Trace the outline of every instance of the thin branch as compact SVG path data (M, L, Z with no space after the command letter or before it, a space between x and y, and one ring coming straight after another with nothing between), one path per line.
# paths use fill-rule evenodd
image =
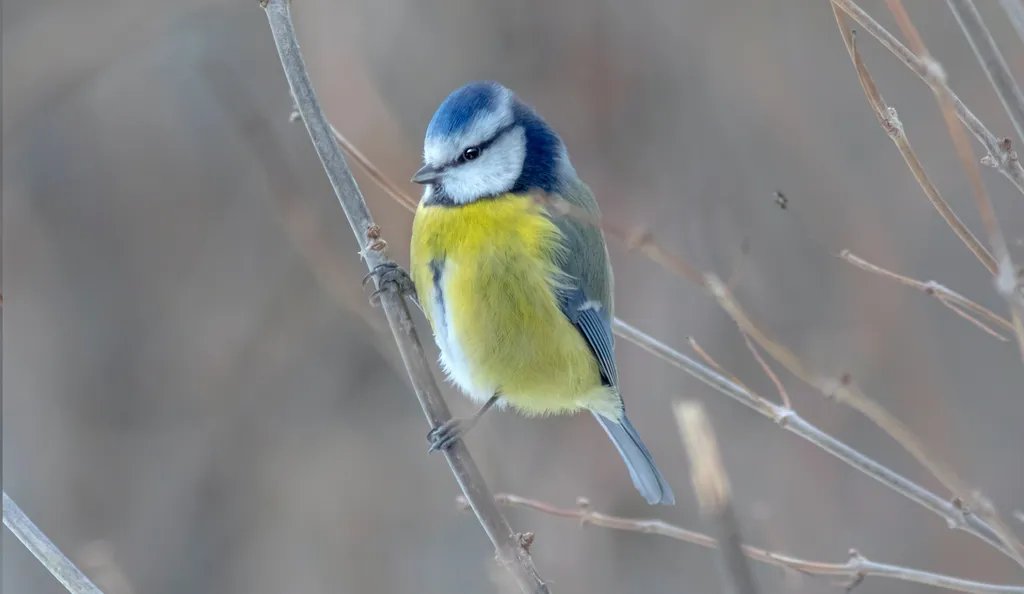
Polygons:
M930 55L919 33L914 26L900 0L887 0L888 5L902 31L910 38L912 47L930 66L931 87L938 103L959 158L970 180L973 192L994 258L995 270L986 264L996 279L997 292L1008 301L1021 356L1024 363L1024 299L1019 282L1017 269L1013 263L993 206L984 185L967 136L957 119L953 102L943 69ZM974 25L984 27L979 18L977 22L969 21ZM965 28L969 37L972 32Z
M3 503L3 523L52 575L72 594L104 594L101 590L72 563L45 535L4 491L2 495Z
M688 336L686 339L690 346L701 358L705 362L714 370L727 376L732 381L741 386L746 390L750 391L748 387L736 376L729 373L708 354L693 336Z
M1018 140L1024 141L1024 98L993 38L983 21L972 0L946 0L989 79L1011 119L1015 128ZM1012 15L1011 4L1004 1L1003 5ZM1015 9L1020 10L1019 0Z
M998 269L998 264L995 259L959 218L943 198L925 171L910 143L895 109L888 106L878 90L865 65L857 49L855 34L844 26L842 15L833 5L835 16L864 92L875 114L883 128L894 143L929 200L953 231L986 268L994 275Z
M979 211L988 236L990 246L999 264L996 280L997 291L1008 301L1022 358L1024 362L1024 288L1020 274L1013 262L991 201L983 186L978 168L965 133L956 120L947 85L935 91L955 144L971 181ZM1024 139L1024 97L976 8L971 0L947 0L951 9L1017 130L1018 139ZM903 17L900 21L900 27L911 31L914 27L903 10ZM926 57L928 53L923 43L917 52ZM899 0L889 0L901 7Z
M290 0L269 0L263 4L293 98L328 177L362 249L362 255L371 271L388 261L384 252L387 244L380 238L380 229L374 222L316 97L298 45L290 12ZM460 440L444 452L448 464L483 528L495 547L499 560L514 576L521 590L526 593L548 593L548 589L535 570L531 558L502 515L466 447ZM397 291L384 291L380 301L420 404L431 426L436 427L450 419L451 415L433 377L403 297Z
M1016 268L1013 264L990 199L986 191L967 136L958 119L955 104L955 97L947 84L945 74L941 67L930 55L921 37L900 0L885 0L899 26L927 67L927 81L936 97L959 158L970 179L975 199L994 254L990 261L979 257L996 279L997 290L1008 302L1021 357L1024 362L1024 300ZM860 411L887 432L932 472L959 500L986 519L1018 564L1024 567L1024 547L986 499L966 486L949 468L927 455L922 443L898 420L865 395L851 382L843 382L834 393L837 398ZM836 20L868 99L879 115L884 104L856 48L854 35L846 29L839 8L833 3ZM953 226L954 230L977 255L979 251ZM923 188L928 191L925 182L918 176ZM900 125L898 135L906 138Z
M768 364L764 360L748 335L742 334L746 345L748 349L753 355L765 373L774 384L783 402L783 406L788 409L792 408L791 402L788 394L784 386L781 381Z
M616 334L689 374L707 385L775 421L779 426L809 442L943 518L950 528L963 530L979 538L1008 556L1013 556L1000 541L995 532L985 521L922 487L829 435L805 420L795 411L773 404L751 392L718 372L692 359L619 319L614 319L613 326Z
M802 418L793 410L771 403L722 373L701 363L685 355L618 318L613 319L613 329L616 335L678 368L710 387L772 420L781 427L798 436L944 519L950 528L962 530L977 537L1008 556L1013 556L999 539L994 530L985 521L931 492L822 431ZM670 255L669 260L677 265L669 269L705 287L705 278L684 260L660 247L648 232L639 237L644 242L657 248L658 253ZM608 234L619 236L619 231ZM627 231L624 236L631 237Z
M989 154L983 162L996 168L1008 178L1020 191L1024 194L1024 168L1019 161L1017 155L1008 139L995 137L984 125L951 90L950 95L958 117L985 148ZM840 8L888 49L918 76L929 85L935 84L930 64L907 48L852 0L831 0L833 5Z
M690 476L702 514L712 522L715 527L717 546L721 559L720 569L723 580L734 594L754 594L758 591L745 554L738 520L732 503L731 489L711 423L700 404L692 402L677 402L673 406L678 428L690 461Z
M751 546L743 546L743 552L749 559L768 565L810 576L844 578L850 583L858 582L866 577L877 577L932 586L959 592L979 594L1024 594L1024 586L993 584L962 579L946 575L872 561L862 555L855 550L851 550L849 560L844 563L831 563L812 561ZM576 520L582 525L592 525L617 530L658 535L710 549L717 549L716 539L708 535L683 528L660 520L627 518L605 514L592 510L586 500L581 498L577 509L561 508L548 503L511 494L497 494L495 497L499 504L533 510L547 515ZM465 500L459 497L458 504L465 507Z
M849 374L836 378L820 376L806 368L796 355L786 347L775 341L753 323L722 281L710 273L706 278L708 286L720 305L740 327L742 332L750 336L775 359L801 380L819 390L823 395L858 411L891 437L916 459L965 506L972 515L977 514L987 519L995 535L1004 546L1000 547L1024 568L1024 550L997 516L989 503L967 485L948 465L930 454L924 444L906 425L873 399L866 395Z
M894 272L867 261L846 249L838 254L839 258L861 269L919 290L928 295L934 296L941 303L966 319L1000 340L1006 341L1007 339L990 328L985 323L971 315L966 310L1004 328L1009 331L1013 332L1013 326L1011 322L988 309L934 281L923 282Z
M1021 41L1024 41L1024 1L1020 0L1000 0L1003 9L1006 13L1012 25Z

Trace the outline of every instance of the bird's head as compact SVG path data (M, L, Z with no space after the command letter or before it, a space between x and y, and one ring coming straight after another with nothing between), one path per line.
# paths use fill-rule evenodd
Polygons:
M426 203L458 205L508 193L523 193L535 190L550 192L555 190L562 167L568 166L568 159L560 139L535 111L518 100L510 90L495 82L481 81L470 83L452 92L442 103L427 127L423 155L424 165L412 178L413 182L428 185L423 199Z

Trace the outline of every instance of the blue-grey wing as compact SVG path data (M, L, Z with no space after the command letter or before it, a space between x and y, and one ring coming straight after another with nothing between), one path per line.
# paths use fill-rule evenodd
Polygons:
M559 267L563 273L566 286L558 292L562 311L585 338L597 358L604 383L617 386L617 375L613 354L614 345L611 324L613 313L613 278L604 237L600 227L591 220L577 217L555 215L554 220L562 234L565 249L557 256ZM594 218L600 217L597 203L587 185L576 177L575 172L567 167L558 191L560 197Z
M597 359L604 384L613 386L617 385L617 372L614 359L614 340L609 317L601 302L588 299L583 290L577 287L560 290L560 302L561 310L584 337Z

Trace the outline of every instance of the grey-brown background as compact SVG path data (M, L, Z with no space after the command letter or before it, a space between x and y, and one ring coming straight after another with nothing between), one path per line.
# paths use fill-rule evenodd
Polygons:
M458 490L442 458L425 453L426 425L400 370L380 312L365 305L357 249L302 127L288 122L289 97L264 17L255 0L13 1L5 2L3 23L4 373L3 486L110 594L219 593L506 592L481 529L453 503ZM867 108L826 0L585 1L581 0L302 0L294 7L299 34L320 99L333 122L409 193L425 124L447 92L471 78L494 78L515 89L562 132L579 172L595 188L607 217L651 229L669 247L726 276L739 265L744 240L751 245L736 294L762 324L822 373L850 373L1005 511L1024 506L1024 369L1011 343L1000 343L928 298L840 263L828 251L845 248L906 274L938 281L1004 312L984 270L938 218ZM702 527L668 404L680 396L706 403L721 440L748 542L813 559L842 561L851 546L878 560L998 582L1021 582L1022 574L998 553L706 387L622 341L616 350L630 415L677 491L677 507L650 509L635 492L611 444L588 416L531 420L508 413L490 415L467 441L493 487L569 506L582 494L601 510ZM718 588L712 554L693 546L517 511L508 513L515 529L534 531L536 564L558 593L711 592ZM775 394L727 318L694 287L612 240L619 316L682 350L690 334L752 387ZM865 34L860 36L864 56L939 186L968 224L980 228L966 182L928 88ZM933 0L908 0L907 7L962 98L1001 136L1012 128L945 5ZM936 482L876 428L784 375L800 414L939 493ZM3 585L7 593L56 594L61 587L4 532ZM405 264L411 216L356 172L397 259ZM986 170L986 180L1018 258L1024 256L1024 201L1001 176ZM1016 73L1024 77L1024 48L993 0L979 2ZM764 592L835 592L829 582L757 568ZM860 592L920 592L924 587L868 578ZM881 1L865 0L865 8L896 30ZM776 188L790 196L790 213L773 206ZM456 413L471 408L449 388Z

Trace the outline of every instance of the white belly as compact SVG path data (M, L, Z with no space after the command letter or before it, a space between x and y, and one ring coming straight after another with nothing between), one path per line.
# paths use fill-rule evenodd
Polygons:
M473 373L472 362L467 358L453 326L450 322L453 318L448 301L443 298L447 280L455 271L457 264L449 259L440 277L434 284L431 294L431 309L434 319L434 337L440 351L440 364L450 381L458 385L465 394L473 400L481 403L485 402L496 393L498 386L481 384L476 378L480 375Z

